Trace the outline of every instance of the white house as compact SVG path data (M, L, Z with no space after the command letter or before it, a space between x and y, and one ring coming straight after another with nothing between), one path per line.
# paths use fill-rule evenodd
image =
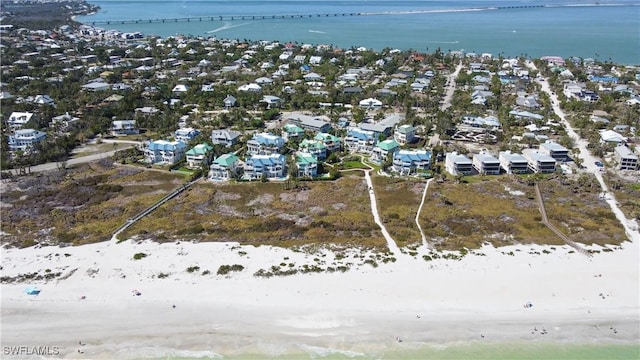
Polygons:
M146 162L152 164L173 164L183 159L185 154L186 144L180 141L175 141L157 140L155 141L149 142L144 151Z
M472 174L473 170L473 164L471 159L464 155L456 152L452 152L450 153L446 153L445 160L445 167L446 171L455 176L458 175L468 175Z
M15 131L13 135L8 135L8 145L10 151L27 151L31 149L34 145L40 142L46 138L46 133L33 129L20 129Z
M513 153L510 151L504 151L499 153L499 160L501 166L507 174L518 174L527 173L529 170L528 164L528 160L523 156L519 154Z
M492 155L485 152L481 152L473 156L472 166L473 166L479 174L492 175L500 175L500 161Z
M567 161L569 157L569 150L563 146L550 140L548 140L540 145L539 148L540 153L548 155L553 158L557 161L562 162Z
M555 172L556 168L556 160L552 157L547 154L538 151L534 149L523 149L523 156L527 159L529 168L532 172L537 173L551 173Z
M184 127L186 128L181 128L175 131L174 136L176 141L181 141L186 144L187 143L188 143L201 133L200 132L200 131L191 127Z
M368 98L360 101L359 103L359 107L372 110L381 109L383 105L381 101L377 99L373 98Z
M244 167L244 178L251 180L261 179L263 176L267 179L272 179L283 178L286 173L286 159L284 155L280 154L270 154L268 155L253 155L246 159Z
M212 180L227 180L231 179L234 175L238 173L240 166L240 162L238 156L232 153L224 154L215 159L211 164L209 173L208 178Z
M34 113L26 112L12 112L8 120L8 124L11 129L17 129L21 128L34 117Z
M208 165L213 148L212 146L205 143L194 146L191 150L189 150L185 153L186 157L187 167L194 169L200 168L203 164Z
M393 154L400 149L400 145L393 139L388 139L390 140L385 140L378 143L373 149L371 155L371 160L378 163L384 163L388 156L392 159Z
M136 120L116 120L112 122L112 126L111 131L113 136L124 136L128 135L139 134L139 130L136 125Z
M638 155L634 154L632 150L626 146L622 145L614 147L614 156L620 170L637 170L639 167Z
M278 153L285 143L284 138L270 133L258 133L254 134L251 140L247 141L247 150L248 154L253 155L266 155L271 154Z
M412 143L415 139L416 134L416 130L413 126L408 124L404 124L396 128L394 132L394 138L400 145L404 145L410 143Z
M238 142L241 134L235 131L224 129L218 129L212 130L211 137L212 143L215 145L223 145L226 147L230 147Z

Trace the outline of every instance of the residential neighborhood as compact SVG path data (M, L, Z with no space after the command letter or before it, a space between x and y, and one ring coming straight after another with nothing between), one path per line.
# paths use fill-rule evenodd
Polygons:
M335 179L344 168L343 160L354 155L375 166L380 175L398 177L453 177L577 173L583 166L573 143L553 111L551 100L533 81L545 77L552 83L561 103L595 155L605 160L607 169L630 181L637 180L640 108L633 101L640 91L637 80L640 69L586 59L547 57L533 60L535 71L527 66L528 59L459 52L424 54L405 51L350 49L262 41L252 42L199 37L130 37L120 32L84 26L48 31L4 28L2 40L2 94L3 139L2 170L29 167L40 163L67 161L75 148L90 141L121 140L137 142L136 151L121 160L121 164L196 172L211 181L267 181ZM441 110L445 88L452 85L454 91L448 111ZM457 66L461 71L452 84L447 78Z

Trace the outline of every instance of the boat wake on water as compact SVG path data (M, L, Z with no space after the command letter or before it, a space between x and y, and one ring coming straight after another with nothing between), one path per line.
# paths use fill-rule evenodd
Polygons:
M249 23L245 23L232 25L231 23L225 23L224 25L220 27L206 32L207 33L214 33L230 29L246 25L250 24Z
M324 34L328 34L327 32L316 30L308 30L309 33L315 33Z

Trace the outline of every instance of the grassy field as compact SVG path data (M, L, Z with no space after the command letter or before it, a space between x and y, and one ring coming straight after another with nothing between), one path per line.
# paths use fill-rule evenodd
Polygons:
M160 242L182 240L207 241L232 241L256 245L266 244L287 247L331 244L335 248L359 247L386 251L385 241L371 214L368 190L361 171L349 171L336 181L303 182L289 190L281 182L217 183L201 181L135 224L121 235L121 239L134 237L155 239ZM2 217L3 243L25 246L41 243L82 244L108 240L115 229L132 217L187 181L187 177L174 173L128 166L115 166L106 161L65 171L54 171L2 183ZM564 243L542 224L533 188L523 178L503 176L469 177L465 184L451 179L432 181L419 220L431 244L442 250L475 249L487 241L497 246L521 243L532 243L556 245ZM598 199L598 188L581 186L574 180L549 176L539 182L550 221L577 243L617 244L626 239L622 229L605 202ZM421 179L405 179L375 176L373 180L381 219L399 246L411 248L422 243L415 217L426 181Z

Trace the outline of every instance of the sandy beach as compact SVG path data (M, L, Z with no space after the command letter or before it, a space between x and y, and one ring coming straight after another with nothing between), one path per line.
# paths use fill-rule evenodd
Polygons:
M324 249L303 252L270 247L253 247L227 243L158 243L131 240L119 243L110 242L67 248L49 247L2 250L2 277L12 277L35 272L42 274L60 272L64 280L28 281L16 284L2 284L2 343L5 357L10 346L53 347L59 352L50 357L89 358L230 357L245 354L275 355L336 353L346 356L368 356L423 346L445 346L462 342L486 342L543 341L594 344L637 344L640 337L638 242L626 242L605 252L595 245L592 258L575 252L569 247L514 246L502 248L485 247L456 260L423 260L424 248L416 257L399 253L396 262L377 262L377 268L363 261L372 255L352 250L336 258L335 252ZM323 267L349 266L346 272L299 273L291 276L257 277L253 273L273 267L304 269L304 265ZM217 276L219 266L241 264L244 270ZM27 286L37 286L42 292L36 296L23 293ZM132 259L136 253L148 254L140 260Z

